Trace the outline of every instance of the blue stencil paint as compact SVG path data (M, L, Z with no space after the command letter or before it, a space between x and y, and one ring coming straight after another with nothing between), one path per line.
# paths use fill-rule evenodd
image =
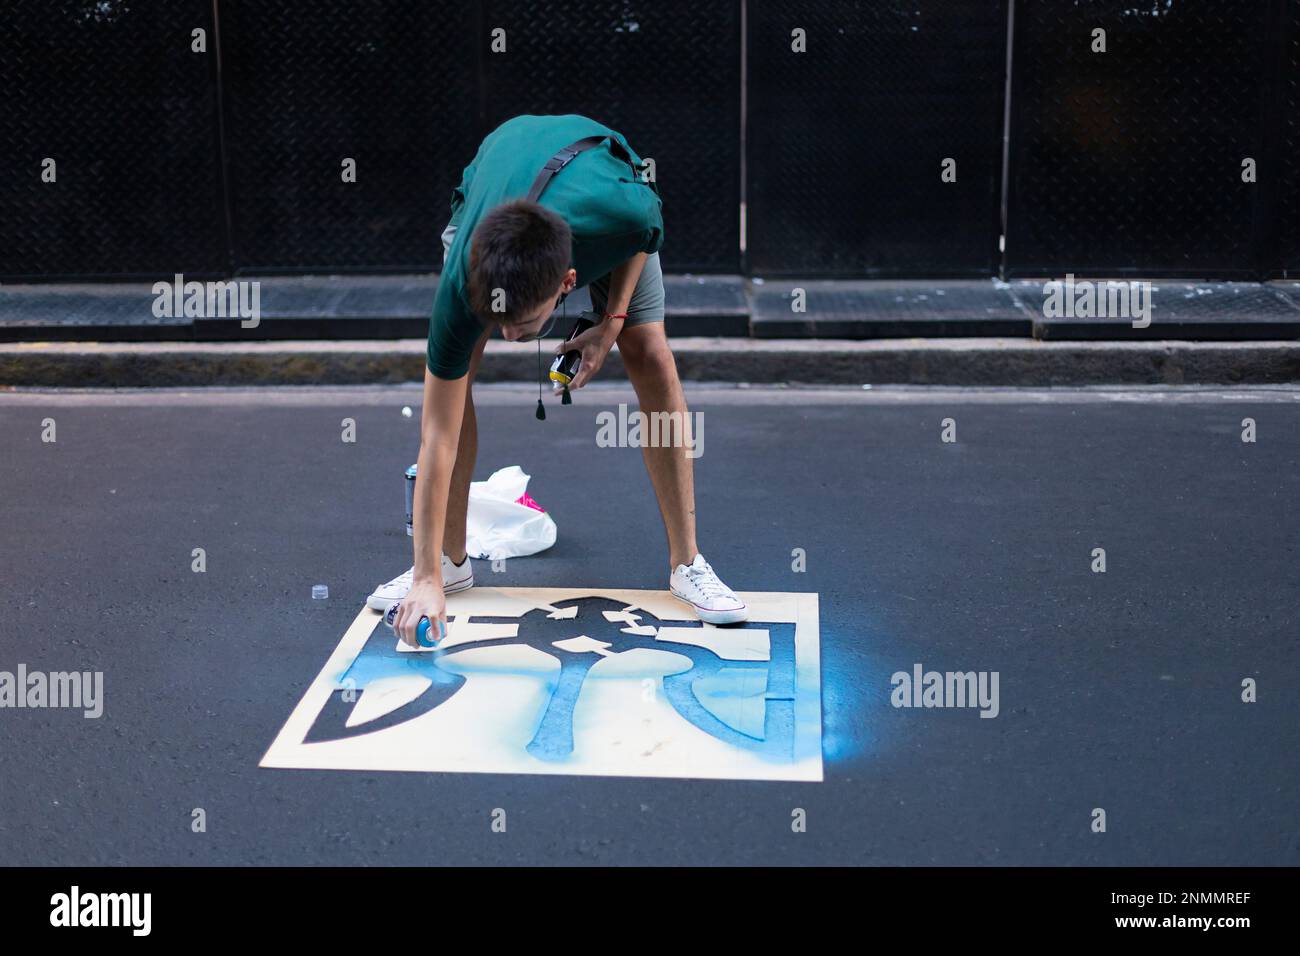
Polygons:
M652 636L623 633L624 620L607 621L602 611L622 612L627 605L606 598L591 597L557 603L556 608L578 607L576 618L553 619L550 611L536 608L519 617L471 616L467 622L518 624L517 636L477 641L431 652L413 653L396 651L393 631L379 624L347 671L305 738L307 743L339 739L384 730L440 707L466 684L464 673L452 673L457 652L496 645L528 645L560 661L560 673L548 684L548 701L526 750L534 757L549 762L564 762L574 751L574 712L590 669L605 656L642 648L687 659L690 666L662 677L666 699L681 717L717 739L777 761L794 760L796 674L793 624L752 622L729 629L767 630L771 649L769 661L725 661L707 647L657 640ZM373 680L415 673L432 683L418 698L375 720L350 728L344 725L357 697ZM553 643L583 634L608 646L604 655L593 650L572 651L554 647ZM635 610L639 625L657 627L661 622L646 610ZM691 623L672 621L672 627L700 627Z
M700 677L692 683L692 691L705 709L733 729L755 739L763 739L765 734L767 675L755 670L724 667L711 677Z

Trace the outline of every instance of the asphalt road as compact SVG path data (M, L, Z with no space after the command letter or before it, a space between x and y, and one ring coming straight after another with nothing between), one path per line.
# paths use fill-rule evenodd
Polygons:
M0 395L0 670L102 670L104 716L54 709L0 709L0 864L762 864L1295 864L1300 861L1300 627L1297 623L1300 390L1079 392L696 390L693 407L707 418L697 478L702 550L735 589L813 591L820 594L825 782L799 783L273 770L257 764L372 586L409 566L409 541L401 527L401 474L417 450L419 394L413 388ZM550 552L475 571L493 584L666 588L667 567L658 515L637 450L596 448L594 411L629 399L626 391L589 391L539 424L527 389L481 392L479 476L515 462L534 475L530 491L556 518L560 540ZM927 669L999 672L1000 714L982 720L974 710L894 708L890 675L919 663ZM492 833L491 811L508 810L508 832ZM357 442L340 441L342 418L357 420ZM1107 573L1090 571L1094 547L1106 549ZM791 832L792 809L806 810L807 832ZM1257 442L1240 441L1244 417L1256 420ZM206 549L207 572L190 571L195 547ZM956 443L940 441L943 418L955 419ZM55 419L57 442L41 442L43 418ZM806 550L807 572L791 571L793 548ZM1257 681L1257 702L1241 701L1243 679ZM1106 810L1106 833L1092 832L1094 807ZM193 809L204 809L207 832L192 832ZM329 601L311 601L315 583L329 585Z

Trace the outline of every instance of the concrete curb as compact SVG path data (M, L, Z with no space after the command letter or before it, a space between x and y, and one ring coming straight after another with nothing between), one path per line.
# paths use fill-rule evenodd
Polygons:
M1300 342L1048 342L1020 339L802 340L711 338L677 338L671 342L684 381L813 384L876 384L1025 386L1176 384L1272 384L1300 382ZM389 384L423 379L425 341L410 339L395 341L205 343L23 343L0 345L0 387L117 387L363 384ZM480 369L479 381L537 382L536 346L491 341ZM626 378L619 355L613 352L601 373L603 379Z

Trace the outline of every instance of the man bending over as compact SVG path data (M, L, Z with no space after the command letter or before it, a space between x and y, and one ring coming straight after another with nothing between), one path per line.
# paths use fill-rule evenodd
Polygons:
M555 351L580 350L582 363L569 388L580 389L597 373L615 341L644 414L663 412L689 424L687 406L664 328L664 289L658 253L663 241L661 201L655 188L639 174L643 163L620 134L584 116L521 116L505 122L484 139L453 195L451 220L443 234L444 265L431 319L424 384L421 443L413 509L414 567L370 596L369 605L383 610L401 600L394 626L405 642L415 647L418 621L427 616L435 639L446 621L444 595L474 586L465 542L468 498L478 445L472 383L486 343L494 328L509 342L532 341L548 332L560 300L578 286L588 286L599 323ZM719 624L745 621L748 609L714 572L697 548L692 460L681 447L645 447L643 455L667 533L671 592L707 622ZM562 148L597 136L549 178L536 201L525 199L540 171Z

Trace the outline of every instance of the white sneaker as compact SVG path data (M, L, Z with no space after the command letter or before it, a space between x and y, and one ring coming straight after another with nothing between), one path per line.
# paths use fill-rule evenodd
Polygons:
M413 567L396 578L378 587L367 599L367 606L385 613L391 605L404 599L412 586ZM456 593L473 587L474 582L470 557L466 557L461 565L456 565L444 554L441 558L441 564L444 594Z
M701 554L697 554L691 565L678 565L670 579L670 592L680 600L692 605L701 620L713 624L725 624L741 622L748 619L748 608L719 578Z

